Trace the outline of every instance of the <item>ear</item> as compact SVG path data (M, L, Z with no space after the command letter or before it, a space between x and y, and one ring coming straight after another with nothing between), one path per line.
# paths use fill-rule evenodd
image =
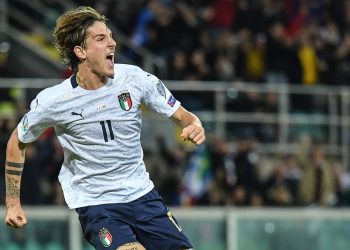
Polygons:
M80 46L75 46L74 48L74 52L77 57L81 60L87 59L86 58L86 52L84 48Z

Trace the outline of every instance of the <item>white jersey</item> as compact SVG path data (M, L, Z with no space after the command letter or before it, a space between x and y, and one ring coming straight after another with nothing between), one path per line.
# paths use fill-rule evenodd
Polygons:
M143 102L158 113L169 117L179 108L180 104L158 78L142 70L138 67L129 65L115 64L115 79L110 79L106 85L96 90L86 90L78 86L75 75L59 84L41 91L31 103L30 111L24 116L18 126L18 135L21 142L26 143L34 141L49 127L54 127L57 136L64 150L64 161L59 174L59 178L67 204L71 208L110 203L123 203L132 201L152 190L154 186L146 170L143 160L143 153L140 140L141 126L141 110L140 106Z

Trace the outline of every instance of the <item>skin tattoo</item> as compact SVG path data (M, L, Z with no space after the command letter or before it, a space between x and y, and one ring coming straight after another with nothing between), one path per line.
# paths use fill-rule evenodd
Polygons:
M20 194L18 183L20 182L13 177L8 175L7 174L6 181L7 179L6 183L7 191L7 196L11 198L19 198Z
M22 163L18 163L6 161L6 165L7 167L5 173L6 171L6 184L7 196L11 198L19 198L20 194L20 190L18 177L16 176L21 176L23 169L24 164Z

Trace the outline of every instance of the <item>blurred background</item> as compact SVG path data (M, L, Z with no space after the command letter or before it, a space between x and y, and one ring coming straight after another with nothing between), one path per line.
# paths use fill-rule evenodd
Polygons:
M350 0L90 0L0 0L0 162L4 162L7 140L36 94L44 88L58 83L73 73L64 68L54 47L52 34L57 17L66 10L81 5L92 6L109 19L113 34L118 43L116 62L137 65L159 77L184 107L201 117L209 139L205 145L198 147L179 141L180 130L170 122L144 107L142 141L146 166L157 188L198 250L332 249L345 250L350 244L350 132ZM30 224L23 230L12 230L0 223L0 250L29 250L92 249L83 241L80 226L74 212L67 210L57 178L63 158L63 152L53 130L49 129L28 148L22 181L21 200L28 210ZM4 168L0 168L0 219L5 216L5 197Z

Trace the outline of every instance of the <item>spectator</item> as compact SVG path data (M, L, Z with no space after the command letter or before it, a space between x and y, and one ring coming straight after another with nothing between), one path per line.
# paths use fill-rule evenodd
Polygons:
M254 192L260 188L260 184L258 178L257 168L258 156L252 149L252 142L248 139L243 139L238 142L237 152L234 159L236 177L237 179L237 187L242 188L246 194L248 201L250 200L251 196Z
M298 52L298 54L301 66L302 76L302 83L306 85L312 85L317 83L318 81L318 60L316 51L315 46L313 46L311 39L312 34L308 29L304 29L301 33L300 38L300 42Z
M303 176L300 183L300 188L299 186L301 205L309 205L332 206L335 204L335 193L334 180L332 170L329 163L326 159L322 150L319 146L313 149L310 162L303 166Z

